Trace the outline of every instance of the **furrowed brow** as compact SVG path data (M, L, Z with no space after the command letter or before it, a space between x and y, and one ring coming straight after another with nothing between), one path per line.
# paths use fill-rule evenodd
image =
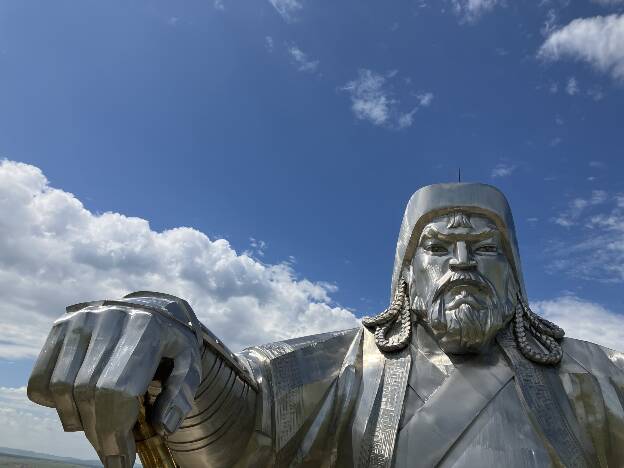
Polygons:
M458 240L476 241L491 238L500 232L496 229L489 228L481 231L468 233L446 232L441 232L436 228L432 226L428 226L423 232L421 236L420 242L429 239L439 239L445 241L452 242Z

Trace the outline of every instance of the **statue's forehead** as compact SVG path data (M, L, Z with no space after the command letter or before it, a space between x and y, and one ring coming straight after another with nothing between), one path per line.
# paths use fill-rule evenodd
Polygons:
M484 232L489 232L494 233L500 231L494 220L480 213L472 213L463 211L461 212L452 212L443 214L431 219L428 223L423 226L421 238L425 235L431 235L431 233L454 234Z

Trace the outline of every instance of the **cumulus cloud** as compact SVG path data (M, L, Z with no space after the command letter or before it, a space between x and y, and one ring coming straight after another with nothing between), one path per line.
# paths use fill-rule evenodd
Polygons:
M297 67L298 71L312 73L316 71L320 62L317 60L310 59L307 54L302 51L298 46L293 44L287 47L288 52L294 65Z
M55 409L35 405L27 399L25 387L12 388L8 387L0 387L0 439L2 446L25 450L35 450L39 452L60 456L70 456L83 459L98 460L97 455L88 443L82 432L64 433Z
M491 173L491 178L498 178L510 176L517 168L518 166L505 163L498 163L494 168Z
M289 23L293 22L297 19L297 15L303 8L303 4L301 0L268 0L271 4L284 20Z
M414 115L419 108L429 106L434 98L433 93L427 92L420 93L415 95L417 102L409 111L401 111L401 102L394 95L390 81L394 79L398 73L395 69L384 75L375 72L369 69L359 69L357 78L347 83L342 89L350 94L351 100L351 108L356 118L367 121L378 126L401 129L409 127L413 124Z
M538 57L551 61L565 59L570 59L585 62L589 64L599 71L608 74L617 81L624 81L624 14L618 15L614 14L607 16L599 16L588 18L577 18L565 26L554 31L549 35L538 51Z
M490 12L498 5L502 3L501 1L497 0L453 0L451 1L454 12L460 17L463 22L473 23L486 13Z
M35 357L53 320L62 314L66 305L82 301L121 297L131 291L144 289L166 292L185 298L190 302L202 322L234 349L284 338L357 326L357 320L351 312L332 303L333 286L298 278L289 263L270 265L262 263L243 253L237 253L225 239L211 239L203 233L190 227L181 227L158 232L151 229L147 220L112 212L95 214L86 209L74 195L51 186L38 167L4 160L0 164L0 288L2 295L0 358Z
M624 351L624 314L611 311L600 305L572 296L564 296L559 298L531 303L534 311L562 327L566 332L566 336L593 342L620 351Z

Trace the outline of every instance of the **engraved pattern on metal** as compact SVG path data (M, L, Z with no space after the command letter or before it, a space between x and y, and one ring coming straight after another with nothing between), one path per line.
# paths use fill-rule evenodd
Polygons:
M353 459L357 466L366 466L361 463L368 463L368 455L370 452L370 444L373 442L366 435L371 433L377 413L373 411L375 402L380 388L380 384L383 372L385 358L376 345L374 334L367 329L363 329L363 358L362 381L360 388L360 393L352 427L352 437Z
M572 426L577 424L573 414L566 416L561 405L566 402L554 395L555 391L553 387L554 379L558 381L558 377L554 369L533 364L523 356L517 348L511 330L507 328L499 333L497 339L503 350L510 361L514 371L515 379L521 398L530 414L535 420L537 424L537 429L555 450L563 465L570 468L581 468L598 465L595 455L591 450L591 445L582 443L579 439L581 428ZM557 390L565 397L565 393L562 388ZM545 373L551 373L554 378L550 379Z
M411 357L409 348L396 355L386 356L382 392L378 418L374 432L369 467L374 468L389 468L392 462L396 436L402 411L405 392L410 369Z
M292 352L294 348L285 342L277 342L260 346L257 349L264 353L268 359L269 372L271 373L275 424L274 425L274 442L276 451L281 450L292 437L300 427L302 420L302 409L303 403L302 398L300 369L298 368L296 359Z

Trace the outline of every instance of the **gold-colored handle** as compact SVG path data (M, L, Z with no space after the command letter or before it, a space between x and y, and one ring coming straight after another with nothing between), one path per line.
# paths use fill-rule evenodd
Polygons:
M163 439L148 422L146 414L146 409L143 397L139 398L140 404L139 413L136 425L133 430L138 454L144 468L178 468L170 452Z

